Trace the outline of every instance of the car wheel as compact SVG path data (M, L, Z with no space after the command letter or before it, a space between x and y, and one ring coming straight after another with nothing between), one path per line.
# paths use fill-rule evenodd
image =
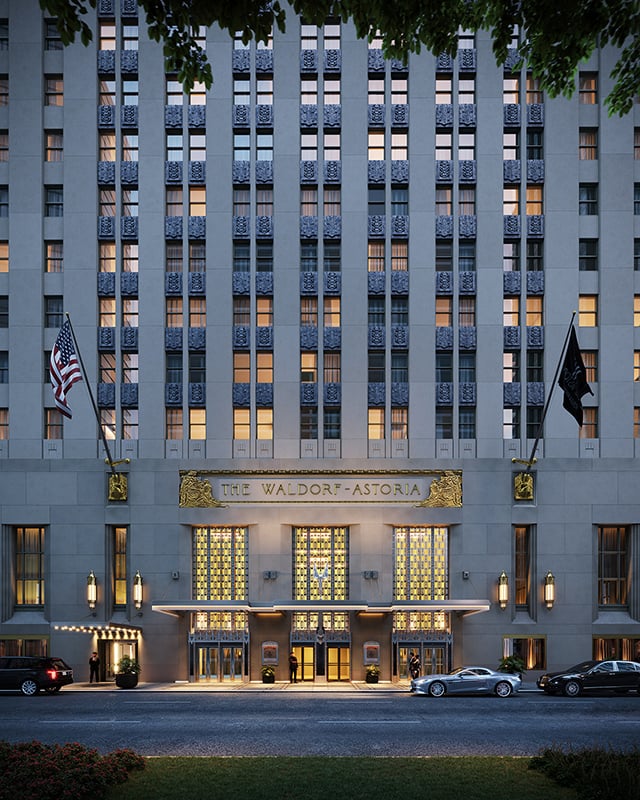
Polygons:
M29 679L25 679L22 683L20 687L22 694L27 696L31 696L35 695L39 691L39 687L35 680Z
M578 696L581 692L581 687L579 683L574 680L569 680L565 685L563 691L566 696L574 697Z
M441 681L436 681L431 683L429 687L429 692L430 696L435 697L440 697L444 695L446 691L445 685Z
M510 683L506 681L501 681L496 684L494 691L496 695L504 698L509 697L512 693L513 689Z

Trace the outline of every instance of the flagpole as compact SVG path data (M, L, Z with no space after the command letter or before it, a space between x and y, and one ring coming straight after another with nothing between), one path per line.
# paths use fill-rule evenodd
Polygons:
M87 388L96 419L108 460L107 462L109 465L112 473L115 474L114 464L103 428L100 419L98 410L91 388L78 344L68 311L65 313L71 333L81 369L84 376L84 381Z
M538 428L536 437L532 447L531 455L527 461L513 458L512 462L522 463L526 465L526 472L529 471L535 462L534 456L540 439L542 435L543 426L554 390L557 383L559 374L562 364L576 314L574 309L563 345L549 393L544 406L542 416Z

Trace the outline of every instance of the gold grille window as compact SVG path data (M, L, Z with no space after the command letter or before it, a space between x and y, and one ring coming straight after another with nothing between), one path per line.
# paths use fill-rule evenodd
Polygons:
M300 527L293 530L294 576L294 597L298 600L346 600L348 596L348 529L343 527Z
M224 527L200 527L194 529L193 564L194 584L193 588L194 600L243 600L247 598L248 571L248 530L243 527Z
M444 527L399 527L394 529L394 599L398 601L443 600L448 598L448 529ZM397 629L442 629L446 627L446 613L417 612L399 612L395 614L394 624Z

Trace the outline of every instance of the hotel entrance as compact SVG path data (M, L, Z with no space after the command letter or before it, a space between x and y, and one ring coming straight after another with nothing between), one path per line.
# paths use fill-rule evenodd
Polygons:
M298 663L297 680L300 682L313 682L315 674L315 645L294 645L292 649L297 659Z
M444 644L436 644L425 642L418 642L411 644L403 643L397 645L397 673L400 680L410 680L409 669L409 661L412 653L416 653L420 661L420 675L435 674L441 674L449 671L448 647Z
M214 681L224 682L242 681L244 658L244 647L240 644L198 643L193 646L195 651L194 664L195 679L199 682Z
M329 682L336 681L349 681L351 677L350 658L350 649L348 645L327 644L327 679Z

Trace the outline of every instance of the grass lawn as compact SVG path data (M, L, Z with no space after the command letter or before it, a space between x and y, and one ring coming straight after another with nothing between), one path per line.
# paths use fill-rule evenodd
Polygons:
M576 792L559 787L538 771L528 769L530 758L498 757L377 758L356 757L200 757L159 757L147 759L145 771L131 773L128 782L110 789L108 800L180 800L185 797L191 800L233 798L240 800L392 800L500 800L516 797L520 800L575 800Z

